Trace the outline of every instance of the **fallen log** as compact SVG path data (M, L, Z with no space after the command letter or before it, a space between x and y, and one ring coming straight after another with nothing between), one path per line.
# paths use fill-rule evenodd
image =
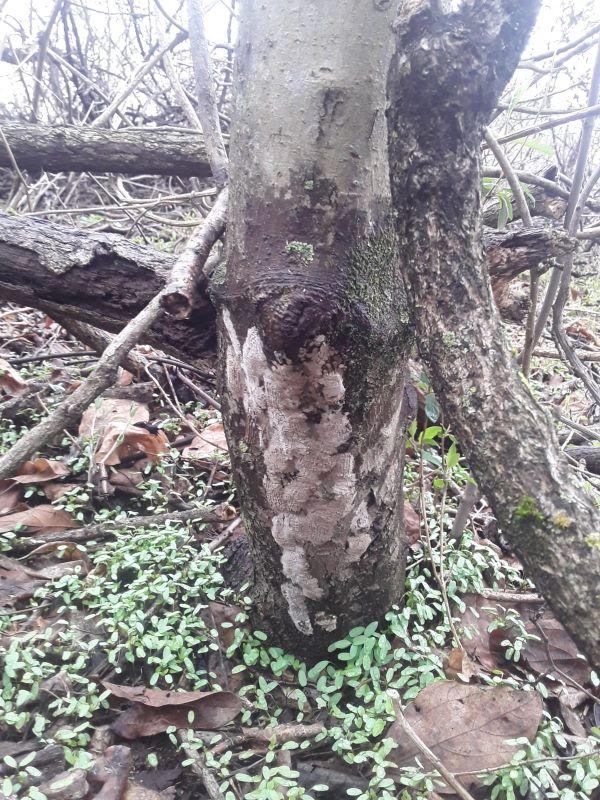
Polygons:
M66 125L46 126L20 122L2 121L1 125L8 147L0 140L0 167L13 168L11 153L20 169L31 171L45 170L51 172L73 171L112 172L127 174L177 175L183 177L210 177L211 173L202 135L196 131L170 127L107 129Z
M24 216L18 217L0 213L0 298L40 309L49 314L81 321L110 332L118 332L136 315L165 284L172 268L174 257L151 248L135 244L119 235L82 230ZM484 238L490 275L495 294L499 297L509 281L521 273L552 257L557 257L575 248L578 244L559 228L534 228L529 230L490 232ZM205 286L201 286L192 315L186 320L165 318L156 322L141 340L174 354L186 362L199 361L214 362L216 347L215 312Z
M80 320L103 330L115 333L121 330L164 286L170 274L173 257L149 247L140 246L116 234L98 233L57 225L50 222L0 214L0 298L43 310L48 314ZM215 311L207 294L200 294L190 318L181 321L163 317L146 332L142 340L189 362L203 360L214 362L216 342Z

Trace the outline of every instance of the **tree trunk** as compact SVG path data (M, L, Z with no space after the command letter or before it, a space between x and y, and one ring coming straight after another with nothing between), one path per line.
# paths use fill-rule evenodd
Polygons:
M240 505L252 549L255 596L260 617L279 642L313 659L352 626L377 618L402 594L405 558L401 488L403 441L409 403L404 395L405 361L411 339L405 313L391 216L384 116L385 80L391 45L391 14L386 4L349 0L342 5L291 0L285 3L244 3L236 76L236 101L230 150L231 168L227 274L216 291L219 314L223 409Z
M115 130L64 125L46 126L22 122L2 121L2 130L10 149L10 154L4 142L0 142L0 167L13 167L11 153L20 168L26 170L112 172L127 174L178 175L182 177L209 177L211 173L202 135L192 130L169 128L126 128Z
M490 284L485 273L480 220L480 145L485 125L501 91L514 69L537 11L537 0L475 0L455 14L445 14L434 0L406 4L396 24L397 50L389 75L389 127L392 192L397 213L403 270L420 348L445 417L467 455L471 469L525 570L594 666L600 666L600 609L598 590L600 570L599 520L594 504L570 470L560 452L550 420L538 406L510 358L491 297Z

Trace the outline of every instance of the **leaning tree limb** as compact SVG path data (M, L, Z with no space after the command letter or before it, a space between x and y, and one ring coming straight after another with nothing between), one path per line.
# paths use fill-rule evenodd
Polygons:
M211 172L202 134L193 130L170 128L124 128L113 130L71 125L45 126L16 121L1 121L0 125L8 146L0 143L0 167L13 168L11 152L20 169L32 171L43 170L52 172L73 171L112 172L131 174L177 175L183 177L209 177Z
M402 245L400 251L419 347L447 421L459 439L475 480L489 501L506 537L537 587L595 667L600 665L600 606L598 588L600 569L600 537L597 510L560 453L551 422L535 401L509 356L485 271L480 216L480 143L495 102L516 66L537 11L538 0L475 0L446 15L433 0L403 4L396 26L397 46L388 81L390 105L388 117L392 190Z
M163 298L163 306L168 313L179 319L185 319L191 314L197 299L197 289L212 248L225 232L229 194L227 186L229 164L221 128L213 82L211 59L205 34L202 5L196 0L188 0L188 11L191 47L198 100L198 118L204 132L211 171L221 191L208 215L198 226L187 242L183 251L176 259Z
M192 312L198 296L197 286L201 283L202 273L212 248L225 231L228 200L228 190L226 186L221 191L210 212L190 237L182 253L175 261L168 284L163 295L163 306L167 312L177 319L187 319Z
M0 298L38 308L53 316L68 317L110 332L118 332L165 286L173 264L173 257L148 247L137 245L118 235L85 231L25 217L15 217L0 213ZM207 295L199 290L194 309L189 319L182 321L160 318L144 333L141 340L173 354L185 361L214 360L216 343L215 311Z

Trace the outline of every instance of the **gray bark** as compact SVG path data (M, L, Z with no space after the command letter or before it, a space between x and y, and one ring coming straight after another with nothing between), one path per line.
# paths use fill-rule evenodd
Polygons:
M45 126L21 122L1 121L0 125L18 166L23 170L111 172L130 174L178 175L182 177L210 177L211 173L202 135L192 130L165 128L123 128L116 130L107 130L85 126ZM0 141L0 167L12 168L12 163L5 145Z
M504 533L539 590L594 666L600 666L600 607L598 589L600 570L599 518L592 499L586 494L560 454L551 421L538 405L509 357L485 272L480 219L480 142L493 106L516 65L537 9L537 0L476 0L455 14L444 14L435 2L412 2L397 22L397 47L388 82L391 106L388 119L393 200L398 214L403 274L410 299L420 349L446 420L458 437L479 487L488 499Z
M219 306L223 409L239 498L253 556L255 598L262 621L284 645L313 659L352 626L380 616L401 595L405 557L401 493L403 437L408 408L402 403L405 359L409 341L391 221L384 116L385 80L391 45L390 10L356 0L335 3L245 3L237 62L235 109L230 150L230 210L228 222L228 268L215 289Z

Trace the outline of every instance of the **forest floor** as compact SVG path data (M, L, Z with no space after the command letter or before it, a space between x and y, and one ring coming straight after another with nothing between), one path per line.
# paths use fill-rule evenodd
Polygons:
M484 498L468 506L469 474L423 375L414 374L422 405L407 444L406 507L411 546L404 594L379 622L353 629L331 648L330 660L308 665L271 644L266 634L249 626L250 587L230 578L229 558L243 544L225 439L214 391L192 368L164 362L150 348L138 347L150 366L140 376L121 371L118 385L86 411L79 424L0 485L0 798L138 800L213 798L263 800L354 797L363 800L457 796L423 754L423 742L462 783L463 798L584 800L593 797L600 782L600 682L539 596L508 549ZM98 359L40 312L7 306L0 310L0 451L4 452L89 373ZM598 424L598 413L561 360L547 356L535 359L531 383L540 400L565 419L583 426ZM592 357L600 352L598 293L587 287L568 308L569 332ZM600 477L593 461L575 463L588 490L600 496ZM572 425L557 422L564 447L582 443ZM197 509L213 509L212 519L198 520ZM461 498L467 522L456 521ZM157 516L141 525L137 517Z

